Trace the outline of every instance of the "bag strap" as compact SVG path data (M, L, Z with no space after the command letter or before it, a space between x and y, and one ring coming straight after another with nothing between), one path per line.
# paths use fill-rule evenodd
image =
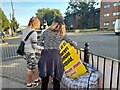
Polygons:
M25 42L29 37L29 36L35 31L31 31L26 37L24 40Z

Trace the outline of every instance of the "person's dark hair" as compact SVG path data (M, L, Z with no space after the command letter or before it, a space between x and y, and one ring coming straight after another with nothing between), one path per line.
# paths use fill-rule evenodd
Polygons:
M58 22L60 24L64 24L64 20L62 16L56 16L55 20L54 21L54 22Z

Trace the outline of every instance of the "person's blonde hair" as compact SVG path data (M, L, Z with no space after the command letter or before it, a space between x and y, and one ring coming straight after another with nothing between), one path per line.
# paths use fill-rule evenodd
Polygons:
M66 32L65 24L58 23L56 24L58 24L56 28L56 25L55 24L56 22L53 22L51 26L48 28L52 31L50 32L58 31L58 36L63 36Z
M33 29L35 29L36 26L35 26L38 22L40 25L40 20L36 17L32 17L29 21L28 26Z

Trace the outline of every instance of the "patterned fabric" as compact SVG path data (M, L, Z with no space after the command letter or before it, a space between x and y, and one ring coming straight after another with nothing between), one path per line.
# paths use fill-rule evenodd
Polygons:
M75 42L70 39L67 35L61 36L56 35L59 33L56 31L52 32L49 30L45 30L38 40L38 45L43 45L44 47L44 49L58 49L59 51L59 46L62 41L65 40L76 48L77 48L77 46Z
M85 65L89 73L87 73L83 75L82 75L77 78L73 80L69 78L67 78L65 74L63 76L61 82L62 85L67 88L89 88L87 87L91 88L95 88L97 86L99 75L98 71L96 71L90 64L86 64L85 62Z
M34 53L26 53L24 56L24 58L27 62L27 66L28 70L32 70L36 69L37 61Z

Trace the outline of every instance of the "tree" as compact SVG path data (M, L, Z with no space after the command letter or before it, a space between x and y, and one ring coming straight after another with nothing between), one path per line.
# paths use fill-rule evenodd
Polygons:
M17 18L13 17L12 22L13 27L13 31L16 32L16 31L19 27L19 24L18 24L16 19Z
M48 8L41 8L43 9L38 9L36 15L39 19L42 19L46 13L50 11L50 9Z
M5 30L9 28L10 28L10 24L7 18L1 8L0 9L0 29Z
M54 19L57 15L62 15L60 11L57 9L53 9L45 8L41 8L43 9L38 9L36 15L41 21L43 25L43 20L46 20L49 26L50 25L51 25Z
M52 21L53 23L54 16L55 18L54 12L50 11L48 12L44 15L43 20L46 20L48 25L51 25Z
M69 5L67 9L66 15L67 17L72 15L74 18L74 20L76 20L76 16L79 16L80 17L79 22L81 22L77 25L81 28L87 28L88 26L88 18L89 14L91 14L95 12L95 8L93 7L94 3L95 2L69 2ZM75 27L76 25L78 23L75 23ZM92 16L91 18L93 18Z

